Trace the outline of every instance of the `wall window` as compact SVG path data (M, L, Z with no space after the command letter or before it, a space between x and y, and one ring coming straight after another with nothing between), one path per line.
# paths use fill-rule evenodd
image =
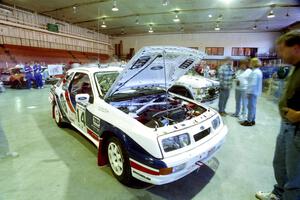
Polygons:
M256 56L258 49L258 48L241 47L240 47L234 47L233 46L231 55L234 56L248 56L252 57Z
M220 56L224 55L224 47L206 47L205 49L205 53L208 55L220 55Z

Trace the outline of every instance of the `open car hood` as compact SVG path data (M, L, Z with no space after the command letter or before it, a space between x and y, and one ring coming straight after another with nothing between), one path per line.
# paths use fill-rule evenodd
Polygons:
M163 46L152 46L148 47L145 47L138 51L134 57L129 61L124 69L117 78L105 96L107 97L111 96L117 93L124 92L128 90L140 89L145 88L163 88L167 89L171 87L175 82L190 69L199 63L204 57L204 53L193 49L183 47Z

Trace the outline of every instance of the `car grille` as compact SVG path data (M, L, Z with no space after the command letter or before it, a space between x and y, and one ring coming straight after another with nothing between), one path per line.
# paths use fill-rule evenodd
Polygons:
M198 141L210 134L210 128L209 128L207 129L206 129L198 133L193 136L195 141L197 142Z

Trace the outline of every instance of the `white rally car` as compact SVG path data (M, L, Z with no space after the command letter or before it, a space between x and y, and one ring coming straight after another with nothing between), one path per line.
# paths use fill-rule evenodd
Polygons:
M142 181L158 185L168 183L183 177L192 172L212 157L222 144L228 131L221 118L216 111L188 98L167 91L177 79L199 62L202 56L201 52L192 49L180 47L145 47L134 56L124 69L116 67L99 68L95 67L90 68L80 67L68 71L65 78L52 87L50 97L55 122L61 127L64 123L69 123L95 144L98 149L98 164L102 166L108 163L115 177L124 184L128 184L136 178Z
M175 82L175 83L169 90L169 91L195 100L199 102L204 103L208 105L214 103L217 98L219 97L219 93L220 83L217 81L210 79L197 75L183 75L183 76L179 78L179 80Z

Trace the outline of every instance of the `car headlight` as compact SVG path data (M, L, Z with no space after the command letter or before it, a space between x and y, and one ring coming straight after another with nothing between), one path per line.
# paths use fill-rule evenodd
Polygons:
M179 149L186 146L190 144L190 138L188 134L186 133L179 135L163 139L162 142L163 148L165 152L169 152L174 150Z
M221 120L219 116L218 116L213 120L212 121L212 126L215 130L216 129L220 126L221 122Z

